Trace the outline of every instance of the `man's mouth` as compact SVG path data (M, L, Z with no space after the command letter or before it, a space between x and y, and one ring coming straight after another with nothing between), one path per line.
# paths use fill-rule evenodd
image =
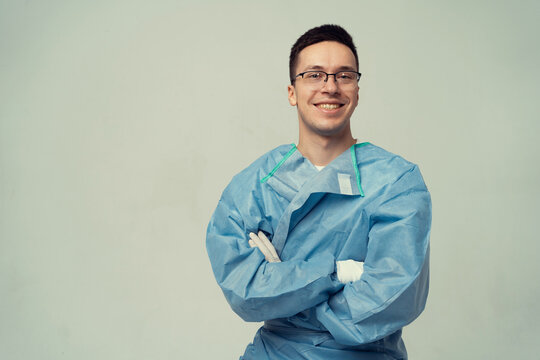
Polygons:
M322 104L317 104L316 106L322 109L329 110L337 109L338 108L342 106L343 106L343 104L329 103L320 103Z

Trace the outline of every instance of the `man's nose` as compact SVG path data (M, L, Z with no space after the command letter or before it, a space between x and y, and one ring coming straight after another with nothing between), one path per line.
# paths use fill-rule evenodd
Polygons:
M336 93L338 90L338 86L336 80L335 75L328 75L323 85L323 91L331 93Z

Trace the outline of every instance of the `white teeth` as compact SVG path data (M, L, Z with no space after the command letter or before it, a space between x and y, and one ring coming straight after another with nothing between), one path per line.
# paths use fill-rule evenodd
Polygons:
M327 109L335 109L341 106L338 104L320 104L318 105L320 108Z

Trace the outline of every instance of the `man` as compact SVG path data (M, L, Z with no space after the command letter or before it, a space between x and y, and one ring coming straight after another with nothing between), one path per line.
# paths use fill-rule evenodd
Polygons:
M241 359L405 359L407 355L401 336L401 329L415 319L424 308L428 290L429 237L431 217L430 197L417 166L370 143L357 144L351 133L350 118L358 104L358 57L351 36L337 25L324 25L308 31L298 39L291 50L288 95L290 104L297 107L299 126L299 145L282 145L264 155L233 178L223 194L208 226L207 248L215 276L232 309L246 321L265 321Z

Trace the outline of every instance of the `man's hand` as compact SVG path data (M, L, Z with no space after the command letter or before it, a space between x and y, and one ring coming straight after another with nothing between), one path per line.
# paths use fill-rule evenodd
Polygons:
M250 236L249 245L252 247L257 247L261 251L265 258L269 262L281 262L274 247L263 232L259 230L258 235L252 232L248 235Z
M363 267L364 263L353 260L346 260L342 261L336 261L337 274L338 280L342 283L354 282L359 280L363 272Z

